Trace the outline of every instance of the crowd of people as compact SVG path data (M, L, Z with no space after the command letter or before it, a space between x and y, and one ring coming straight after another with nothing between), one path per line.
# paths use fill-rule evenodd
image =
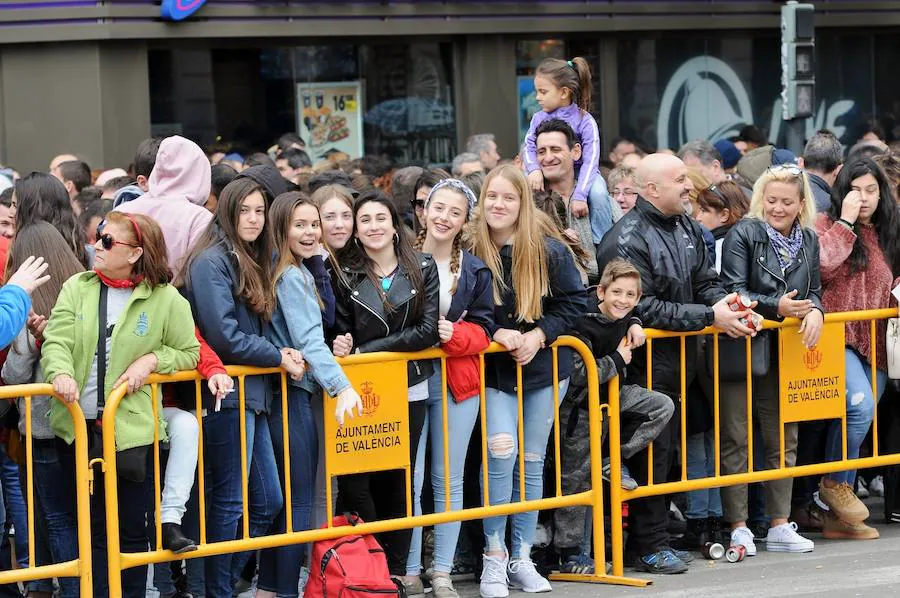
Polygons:
M869 322L846 324L847 437L835 421L782 425L779 414L777 338L747 325L753 311L769 319L797 318L803 344L816 346L827 312L890 308L900 266L900 161L882 141L863 141L848 152L828 130L809 138L801 157L773 146L751 125L738 138L696 142L648 153L628 139L615 139L605 159L591 108L589 63L576 59L542 61L534 78L539 106L516 159L502 160L492 134L474 135L448 171L333 153L313 164L299 135L286 133L270 150L245 157L220 146L206 150L180 136L144 140L129 168L95 172L75 155L57 155L46 172L0 176L0 256L8 274L0 299L3 383L50 382L62 402L44 396L31 399L32 456L13 449L26 430L26 401L9 405L0 471L8 532L13 531L20 567L28 564L27 508L32 508L38 565L77 559L73 425L65 403L77 403L88 422L90 455L100 455L105 401L114 387L128 385L115 419L121 550L148 551L154 525L153 434L164 440L161 505L162 547L178 554L196 550L202 516L208 543L264 535L315 528L325 524L324 423L362 415L362 401L334 358L378 351L413 352L439 346L447 353L446 378L438 361L409 361L407 393L413 490L408 497L402 470L339 476L333 510L357 512L365 522L405 516L409 500L417 513L480 505L485 489L492 505L542 498L548 470L559 470L566 495L590 488L587 367L597 367L601 385L620 375L622 488L671 479L676 461L685 461L689 479L713 476L719 449L722 475L781 466L780 435L784 435L784 465L822 462L861 455L887 376L884 321L877 323L873 364ZM809 552L815 545L799 531L846 539L878 538L857 495L856 471L690 492L677 500L687 522L681 530L671 516L671 496L631 500L627 550L632 566L651 573L681 573L705 541L722 539L755 555L757 541L773 552ZM545 571L593 573L591 517L584 508L565 508L546 516L533 512L378 534L391 573L410 598L424 597L425 580L436 598L456 598L451 573L475 571L483 598L505 598L512 586L532 593L552 590ZM229 597L255 576L258 598L299 596L308 566L305 544L154 566L153 584L164 597ZM95 592L107 596L105 480L97 474L90 507ZM643 328L693 332L709 326L719 329L720 448L715 445L713 345L699 337L655 341L650 372ZM283 368L289 378L285 403L281 385L261 376L246 378L244 411L223 364ZM205 378L199 406L193 385L166 385L155 410L146 381L150 374L193 369ZM25 583L28 596L78 596L78 580L65 578ZM752 337L754 455L748 454L745 337ZM566 333L586 342L595 364L562 347L555 362L549 345ZM122 574L123 596L144 596L148 570L136 566ZM554 420L554 390L560 396L561 462L546 459ZM202 422L206 513L199 513L197 408ZM27 466L33 470L34 501L26 506L21 496ZM507 351L486 356L482 373L478 356L493 340ZM488 488L481 489L481 442L486 444ZM290 504L285 503L285 446L290 458ZM479 422L482 374L485 382L485 439ZM337 399L335 412L324 412L323 391ZM249 521L243 521L243 485L247 486ZM247 469L242 469L240 435L246 439ZM687 400L687 430L676 415ZM681 433L687 436L687 453L679 455Z

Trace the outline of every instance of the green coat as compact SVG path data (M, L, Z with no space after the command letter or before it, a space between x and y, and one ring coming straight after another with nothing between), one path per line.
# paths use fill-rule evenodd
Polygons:
M105 395L110 396L113 384L135 360L148 353L154 353L159 361L156 372L166 374L195 368L199 358L199 345L189 304L171 284L154 287L143 281L134 290L113 331L105 378ZM98 320L100 285L99 277L94 272L84 272L75 275L65 282L49 319L41 349L41 365L48 383L52 383L58 375L67 374L73 377L82 393L90 372L98 341ZM116 445L118 451L153 444L153 411L150 399L150 386L146 385L136 392L123 398L116 414ZM73 425L67 409L59 401L52 401L50 413L50 425L56 435L71 444L74 439ZM165 422L162 416L161 393L158 393L158 421L161 439L165 439Z

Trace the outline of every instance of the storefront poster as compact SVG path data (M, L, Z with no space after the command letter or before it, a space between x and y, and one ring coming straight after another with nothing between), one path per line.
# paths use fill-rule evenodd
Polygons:
M525 137L528 131L532 117L541 109L536 100L534 81L534 77L530 75L517 77L518 116L519 134L519 143L520 147L524 143Z
M802 338L795 327L782 329L780 335L781 357L779 369L782 423L841 418L845 417L845 363L844 356L845 336L844 323L825 324L817 346L808 349L803 345Z
M373 471L379 471L408 468L410 464L409 448L407 366L403 360L382 363L345 366L343 370L362 399L364 414L345 418L343 427L338 425L333 415L336 407L336 399L325 396L325 432L326 472L331 476Z
M306 142L310 156L314 161L325 158L335 151L346 153L350 158L358 158L363 156L363 146L361 92L361 83L357 81L344 82L318 83L302 83L297 85L298 123L298 130Z

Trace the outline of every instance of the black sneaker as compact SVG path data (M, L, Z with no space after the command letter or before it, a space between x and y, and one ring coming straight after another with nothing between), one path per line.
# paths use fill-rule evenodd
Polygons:
M636 570L657 574L678 574L686 572L689 567L670 550L661 550L652 554L640 557L636 563Z
M183 534L180 525L172 523L162 523L162 545L164 549L170 550L177 554L198 550L194 541Z

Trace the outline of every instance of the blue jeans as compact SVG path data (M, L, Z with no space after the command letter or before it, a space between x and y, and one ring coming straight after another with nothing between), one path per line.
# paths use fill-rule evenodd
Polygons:
M714 435L712 429L705 432L691 435L687 437L687 473L688 479L696 479L715 476ZM689 519L703 519L722 516L722 505L718 487L687 492L687 509L684 515Z
M595 178L589 194L588 201L589 213L592 235L594 244L599 244L607 231L613 227L611 200L606 183L602 175L598 174Z
M251 410L246 410L246 429L241 431L238 409L227 408L208 414L203 420L205 466L209 469L207 532L208 543L233 540L239 537L238 525L242 515L242 484L240 434L246 434L247 458L248 493L249 531L252 538L266 533L283 505L283 500L267 417L264 413L258 414ZM232 590L249 555L245 553L205 557L206 598L231 598Z
M520 471L518 465L518 400L516 394L508 393L489 387L486 391L486 398L489 488L488 492L491 505L504 504L522 500L520 493ZM525 500L539 500L543 494L543 469L548 440L554 419L553 386L523 391L525 484ZM510 558L529 560L538 517L538 511L511 515L512 526ZM486 545L486 552L506 550L505 535L508 515L485 518L483 522ZM563 401L569 382L568 378L559 383L559 400Z
M855 459L859 457L859 449L867 434L874 416L876 404L884 392L888 375L882 370L876 370L876 386L877 396L873 396L871 380L871 366L854 350L848 347L845 351L846 389L847 459ZM828 432L825 457L826 461L842 460L842 433L840 420L831 423ZM856 469L832 473L826 476L836 482L846 482L852 485L856 475Z
M289 447L291 482L291 507L293 531L301 531L310 529L315 490L316 471L318 456L318 439L310 401L312 397L308 391L289 385L288 399ZM292 598L298 596L298 588L301 566L306 563L306 544L295 544L277 548L261 550L259 560L259 589L273 591L280 597ZM283 413L280 392L276 392L272 410L269 416L269 424L280 483L284 487L284 462ZM281 510L271 531L273 534L286 532L286 507Z
M28 525L27 508L22 492L19 475L19 466L7 454L5 447L0 445L0 481L2 481L2 490L6 513L6 523L15 527L15 546L18 564L20 568L28 567ZM10 525L6 525L7 530Z
M441 371L439 361L435 372L428 382L429 392L425 422L417 453L414 487L414 508L416 514L421 514L421 493L424 480L424 462L426 441L431 435L431 480L434 497L434 511L438 513L446 511L445 487L442 391ZM449 439L450 487L450 511L460 510L463 505L463 473L469 441L479 412L480 397L476 396L459 403L455 401L449 388L447 388L447 407ZM450 573L461 526L460 522L435 525L434 562L433 569L438 572ZM407 563L407 575L419 575L422 564L422 528L414 528Z
M55 440L33 440L32 457L34 484L35 520L42 520L46 529L46 537L52 564L66 562L78 559L77 531L75 509L74 479L73 472L67 472L61 467ZM60 590L59 598L76 598L80 592L78 578L59 578ZM46 590L45 586L39 587L29 586L33 591ZM71 478L71 485L62 481ZM36 531L41 527L36 523ZM39 541L37 533L35 539Z

